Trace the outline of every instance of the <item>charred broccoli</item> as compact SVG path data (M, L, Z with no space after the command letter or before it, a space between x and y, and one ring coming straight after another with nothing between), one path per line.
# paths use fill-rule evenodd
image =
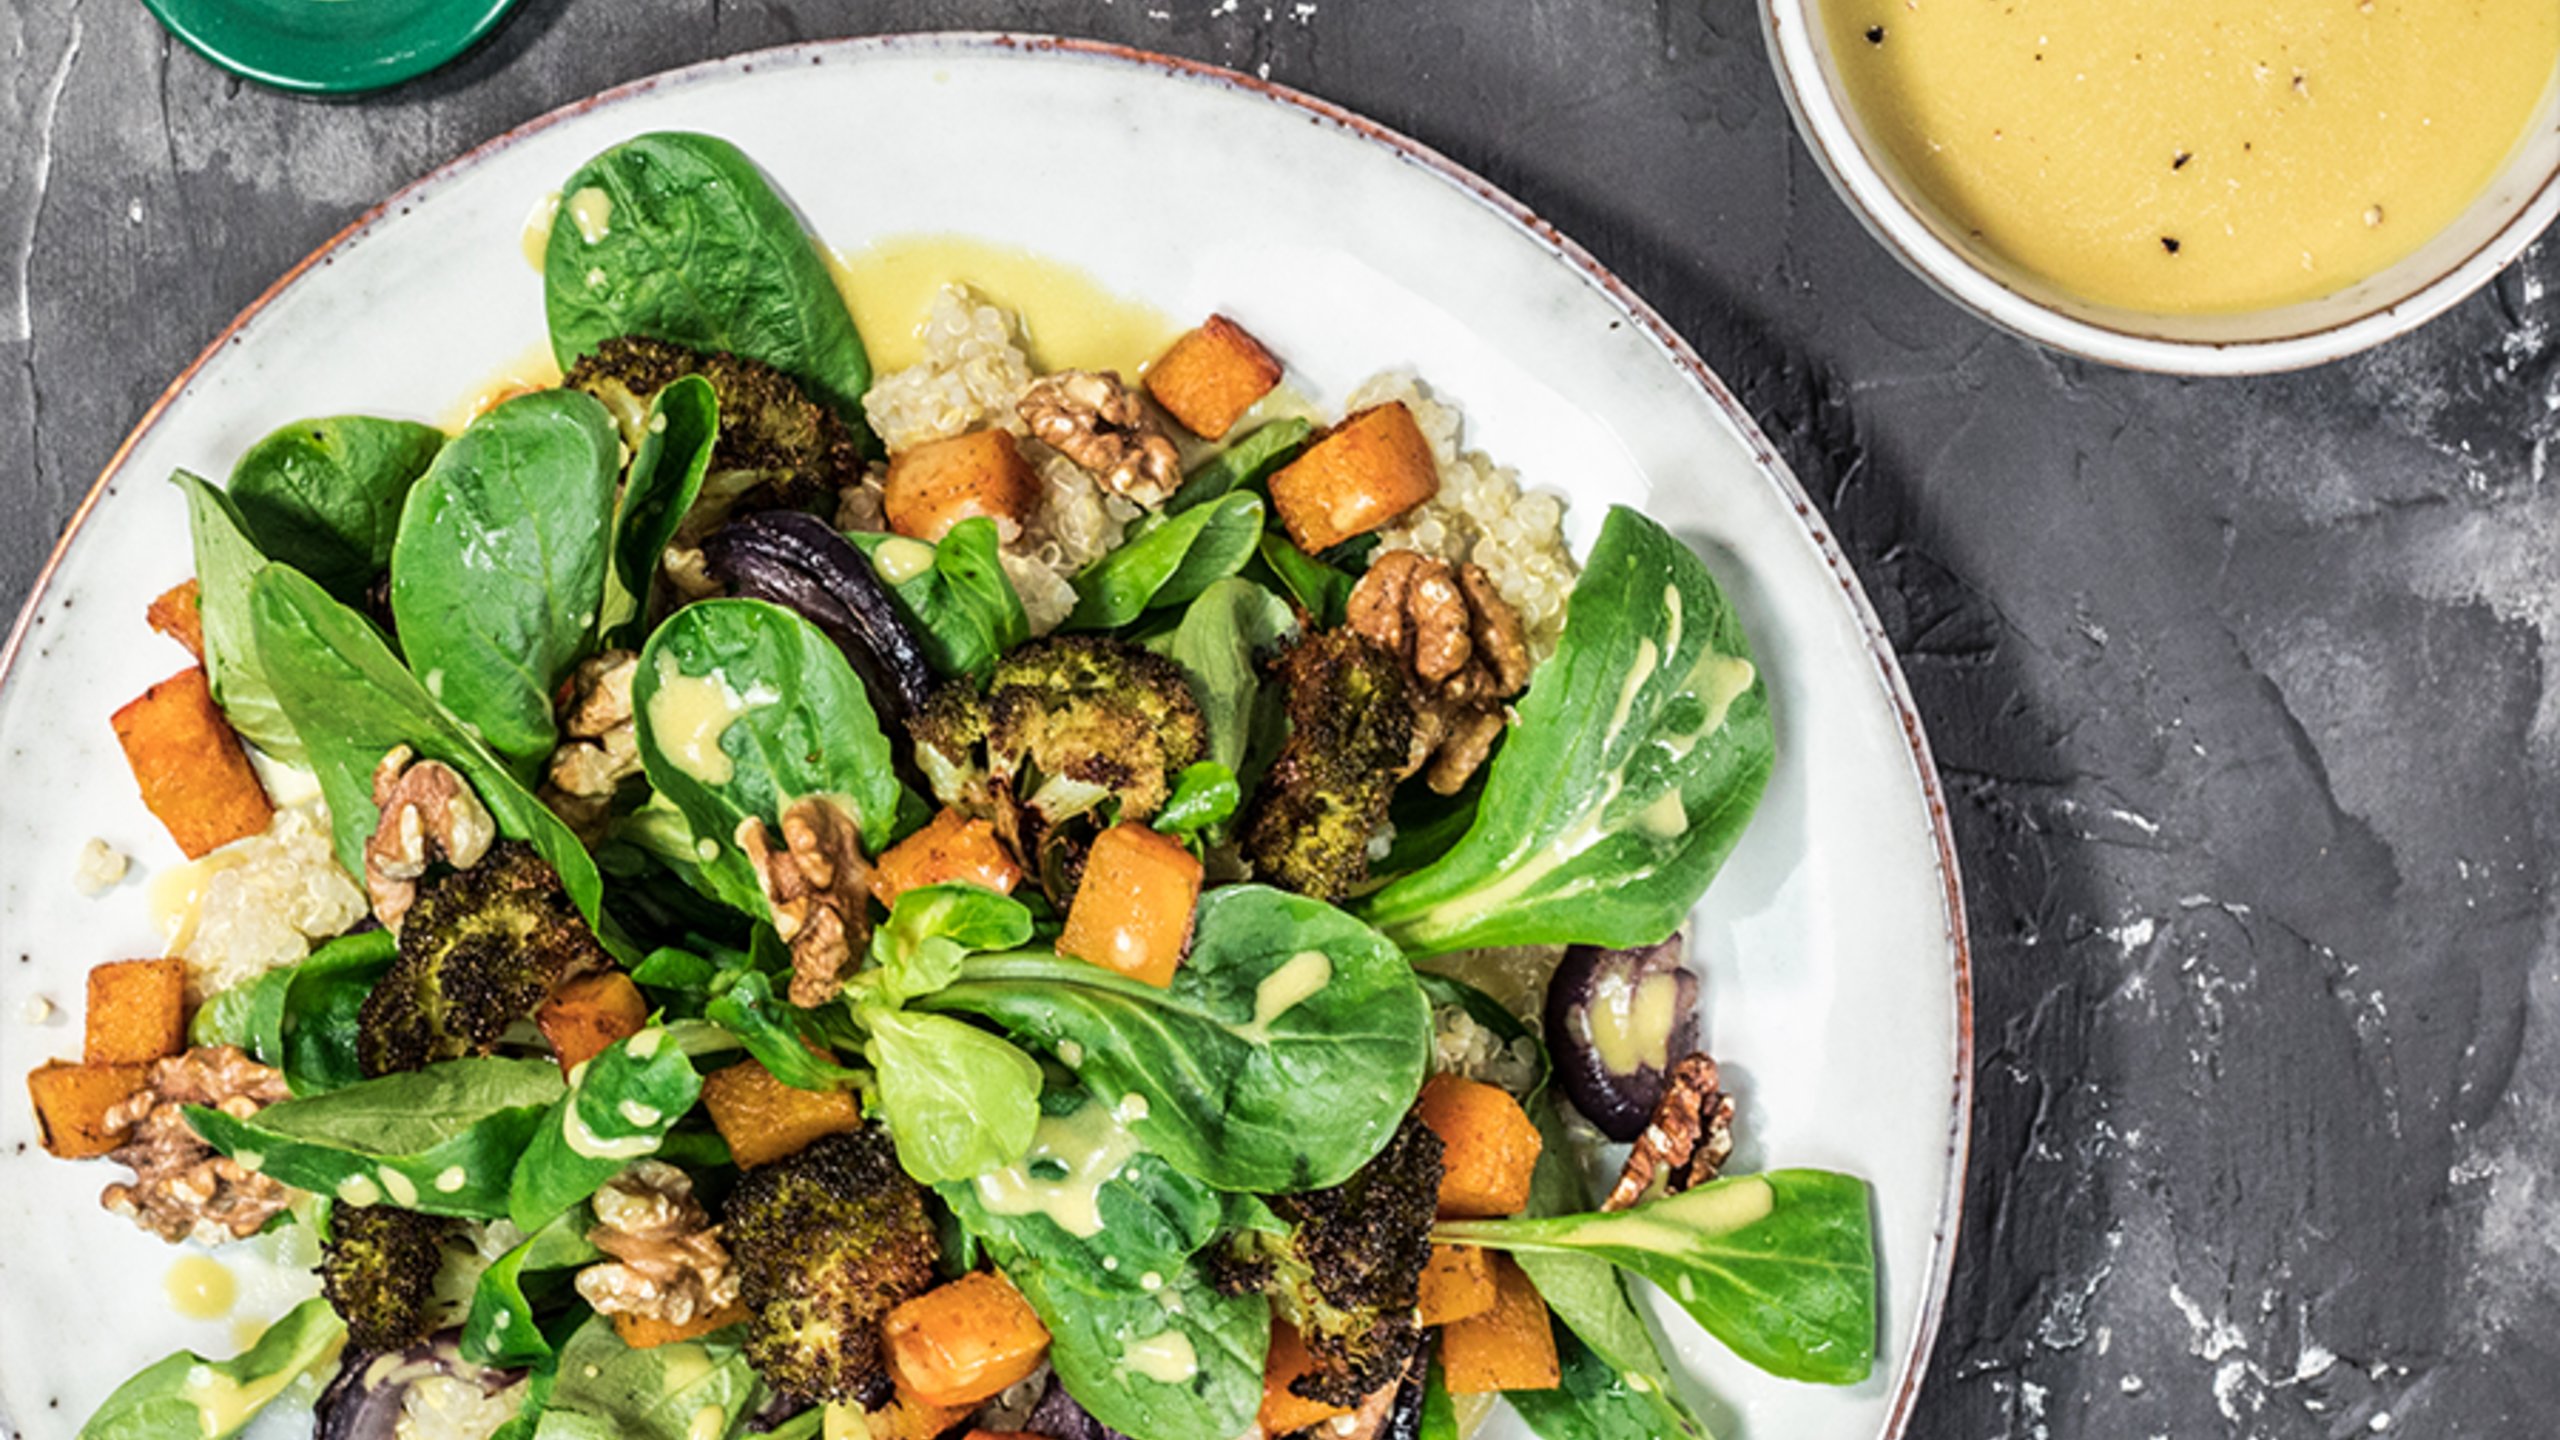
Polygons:
M367 997L359 1013L356 1043L358 1062L368 1077L416 1069L433 1062L491 1053L510 1024L530 1018L559 985L579 974L612 965L569 899L552 867L521 842L500 842L475 866L424 881L401 926L398 955Z
M939 1241L920 1189L903 1171L887 1133L875 1127L821 1138L792 1156L748 1170L723 1209L723 1235L736 1264L741 1298L752 1313L746 1351L749 1361L767 1383L792 1403L851 1402L876 1407L891 1393L878 1327L889 1309L936 1284Z
M769 365L725 353L701 353L661 341L631 335L605 342L571 368L563 383L597 397L615 415L627 443L637 450L651 402L663 388L686 375L702 375L716 395L719 426L702 501L718 514L744 508L802 508L860 480L863 460L856 437L833 411L811 399L793 379Z
M1294 1394L1321 1403L1354 1408L1378 1389L1404 1376L1423 1339L1417 1307L1443 1168L1441 1139L1410 1114L1383 1150L1348 1180L1330 1189L1266 1198L1270 1210L1290 1227L1287 1234L1241 1231L1211 1263L1215 1281L1230 1293L1261 1292L1300 1333L1314 1365L1291 1385Z
M1041 640L999 658L984 696L963 680L948 682L911 724L920 764L942 802L991 817L1005 841L1036 870L1053 900L1063 905L1072 896L1092 834L1113 821L1147 821L1160 811L1179 772L1205 755L1206 725L1186 677L1175 663L1126 643L1100 636L1076 635Z
M1413 724L1400 663L1395 656L1348 629L1310 634L1272 662L1285 689L1290 735L1260 787L1241 833L1242 851L1260 879L1328 902L1344 899L1367 875L1369 844L1385 818L1395 785L1408 760Z
M331 1210L320 1266L323 1295L348 1326L350 1347L360 1351L399 1349L417 1342L430 1331L437 1279L452 1221L387 1206L358 1207L341 1204Z

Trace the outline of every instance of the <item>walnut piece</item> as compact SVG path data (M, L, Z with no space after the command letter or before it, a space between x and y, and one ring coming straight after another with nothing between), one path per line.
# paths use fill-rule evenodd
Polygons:
M1715 1179L1732 1150L1733 1100L1721 1092L1718 1067L1706 1053L1692 1053L1675 1064L1666 1078L1664 1092L1644 1132L1637 1139L1617 1183L1600 1208L1604 1211L1620 1211L1658 1194L1676 1194Z
M819 1006L836 997L859 949L868 945L871 866L863 854L855 820L830 800L814 797L795 801L782 815L783 849L775 850L760 817L742 822L735 838L757 873L780 937L789 944L795 964L788 999L802 1008Z
M292 1193L282 1184L220 1154L196 1135L183 1116L186 1105L206 1105L241 1119L290 1096L281 1073L257 1063L236 1046L201 1047L152 1063L144 1088L111 1108L102 1119L105 1126L130 1137L107 1157L133 1169L135 1181L109 1185L100 1196L104 1207L172 1243L189 1239L208 1246L255 1235L288 1204Z
M1347 622L1354 631L1400 657L1416 683L1407 688L1417 716L1407 775L1428 765L1426 781L1437 794L1455 794L1487 759L1506 722L1503 703L1527 686L1531 662L1522 623L1480 567L1469 562L1456 567L1409 549L1378 554L1348 599Z
M564 738L551 756L541 797L581 838L592 844L601 834L621 782L642 772L630 694L639 656L631 650L613 650L583 660L572 675L568 697L561 708L560 727Z
M395 929L415 899L417 883L432 862L440 860L459 869L468 869L482 858L497 836L490 814L458 773L440 761L418 761L409 746L401 745L384 755L372 778L374 800L382 817L364 848L365 880L377 920Z
M738 1280L730 1257L684 1171L666 1162L643 1158L606 1183L592 1200L598 1224L588 1232L587 1241L613 1258L582 1269L575 1278L576 1289L600 1314L630 1315L681 1325L731 1306L738 1300Z
M1156 507L1168 500L1182 482L1179 453L1131 388L1124 384L1116 372L1067 371L1039 377L1025 390L1016 408L1033 436L1095 476L1104 489L1142 506Z

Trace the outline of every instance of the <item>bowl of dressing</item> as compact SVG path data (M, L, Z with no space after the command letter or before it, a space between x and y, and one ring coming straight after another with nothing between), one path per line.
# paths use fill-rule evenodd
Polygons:
M2052 348L2113 365L2183 374L2259 374L2334 360L2410 330L2484 284L2560 214L2560 4L2550 0L2185 0L2173 6L2110 0L1761 0L1763 27L1800 134L1869 231L1935 288L1995 323Z

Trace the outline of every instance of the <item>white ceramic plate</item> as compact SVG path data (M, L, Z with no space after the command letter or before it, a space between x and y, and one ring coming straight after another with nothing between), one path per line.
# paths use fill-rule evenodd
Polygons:
M112 709L179 666L178 652L143 629L143 602L191 570L181 503L161 477L181 466L217 475L256 437L298 415L362 411L433 418L543 339L540 286L517 244L528 209L594 151L644 130L691 127L728 136L761 162L839 249L891 235L955 231L1056 256L1177 318L1224 309L1273 345L1319 405L1381 368L1411 366L1467 411L1470 442L1569 498L1571 534L1587 544L1609 502L1641 505L1700 548L1741 610L1771 687L1781 758L1759 815L1697 916L1712 1047L1742 1099L1742 1161L1846 1169L1874 1182L1884 1289L1878 1371L1848 1390L1776 1382L1741 1365L1666 1303L1660 1327L1724 1440L1869 1440L1901 1431L1936 1327L1962 1190L1970 1048L1965 941L1952 849L1923 736L1884 636L1806 498L1730 394L1666 325L1586 255L1506 197L1422 147L1327 105L1228 73L1096 45L948 34L817 44L710 64L616 90L524 127L407 189L276 286L197 362L110 465L13 634L0 706L0 1067L13 1098L0 1106L0 1428L37 1440L67 1435L122 1376L177 1346L230 1354L236 1323L282 1307L273 1295L220 1322L182 1320L162 1294L175 1252L96 1206L114 1166L57 1162L40 1153L16 1077L47 1057L77 1055L83 972L99 960L158 953L144 886L179 857L138 799L107 722ZM1097 165L1110 173L1180 177L1167 219L1132 224L1119 186L1043 185L1038 177ZM73 890L74 855L93 834L136 856L145 875L94 901ZM58 1007L51 1021L29 1021L36 996Z

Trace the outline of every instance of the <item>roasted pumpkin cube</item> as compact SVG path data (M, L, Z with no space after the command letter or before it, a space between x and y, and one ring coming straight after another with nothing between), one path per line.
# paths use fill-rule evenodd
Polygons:
M88 975L83 1059L89 1065L140 1064L178 1054L185 1049L185 1006L186 964L179 958L116 961L94 967Z
M1349 1415L1352 1411L1296 1395L1289 1386L1312 1368L1312 1359L1299 1332L1285 1321L1274 1320L1266 1360L1265 1394L1258 1415L1265 1435L1284 1436Z
M1516 1214L1527 1205L1532 1172L1543 1144L1536 1126L1510 1093L1491 1085L1446 1074L1433 1076L1423 1087L1416 1109L1421 1119L1442 1139L1444 1150L1439 1212L1447 1218L1491 1218Z
M758 1062L750 1059L705 1076L701 1099L734 1159L742 1168L767 1163L794 1154L821 1136L858 1130L863 1124L858 1104L851 1094L842 1090L814 1091L799 1089L777 1079Z
M1437 494L1439 478L1436 460L1411 411L1399 400L1355 412L1314 442L1299 458L1272 476L1269 486L1272 505L1296 546L1311 555L1386 525Z
M1143 824L1124 821L1101 833L1093 844L1056 947L1059 952L1160 987L1168 987L1187 948L1203 878L1203 865L1182 843Z
M1207 440L1222 439L1242 415L1280 383L1282 365L1255 337L1227 317L1213 314L1202 326L1183 335L1149 369L1144 380L1149 393L1162 408L1186 428Z
M1497 1291L1492 1254L1479 1246L1434 1244L1420 1280L1419 1309L1423 1325L1439 1326L1484 1313L1496 1304Z
M192 578L157 596L147 607L146 620L151 629L178 642L200 662L205 658L201 615L199 582Z
M126 1133L105 1125L106 1112L145 1087L149 1066L142 1064L77 1064L55 1060L29 1073L27 1086L38 1119L41 1142L47 1151L61 1158L85 1158L109 1153L125 1141Z
M972 818L947 807L925 826L888 849L876 860L872 878L872 895L888 906L906 891L943 883L968 883L1009 895L1024 877L1020 866L998 837L991 822Z
M1037 1371L1047 1351L1051 1335L1013 1283L997 1272L975 1271L895 1306L881 1324L890 1370L899 1392L938 1407L963 1408L985 1401Z
M222 845L266 829L274 809L239 740L212 697L205 671L195 666L156 685L112 715L113 724L146 803L189 859L199 858Z
M698 1338L730 1325L743 1323L752 1317L743 1303L733 1301L728 1306L681 1323L630 1314L614 1314L608 1317L617 1335L629 1349L646 1349Z
M883 513L892 532L934 543L962 520L979 516L992 517L1007 534L1027 521L1038 501L1041 484L1008 432L989 429L912 446L891 457L883 487Z
M560 987L536 1012L536 1024L557 1057L564 1074L599 1055L612 1044L637 1034L647 1026L648 1002L627 973L616 970L584 975Z
M1441 1361L1449 1393L1459 1395L1556 1388L1560 1382L1559 1358L1548 1307L1529 1276L1509 1256L1494 1256L1496 1299L1490 1310L1446 1325L1441 1332Z

